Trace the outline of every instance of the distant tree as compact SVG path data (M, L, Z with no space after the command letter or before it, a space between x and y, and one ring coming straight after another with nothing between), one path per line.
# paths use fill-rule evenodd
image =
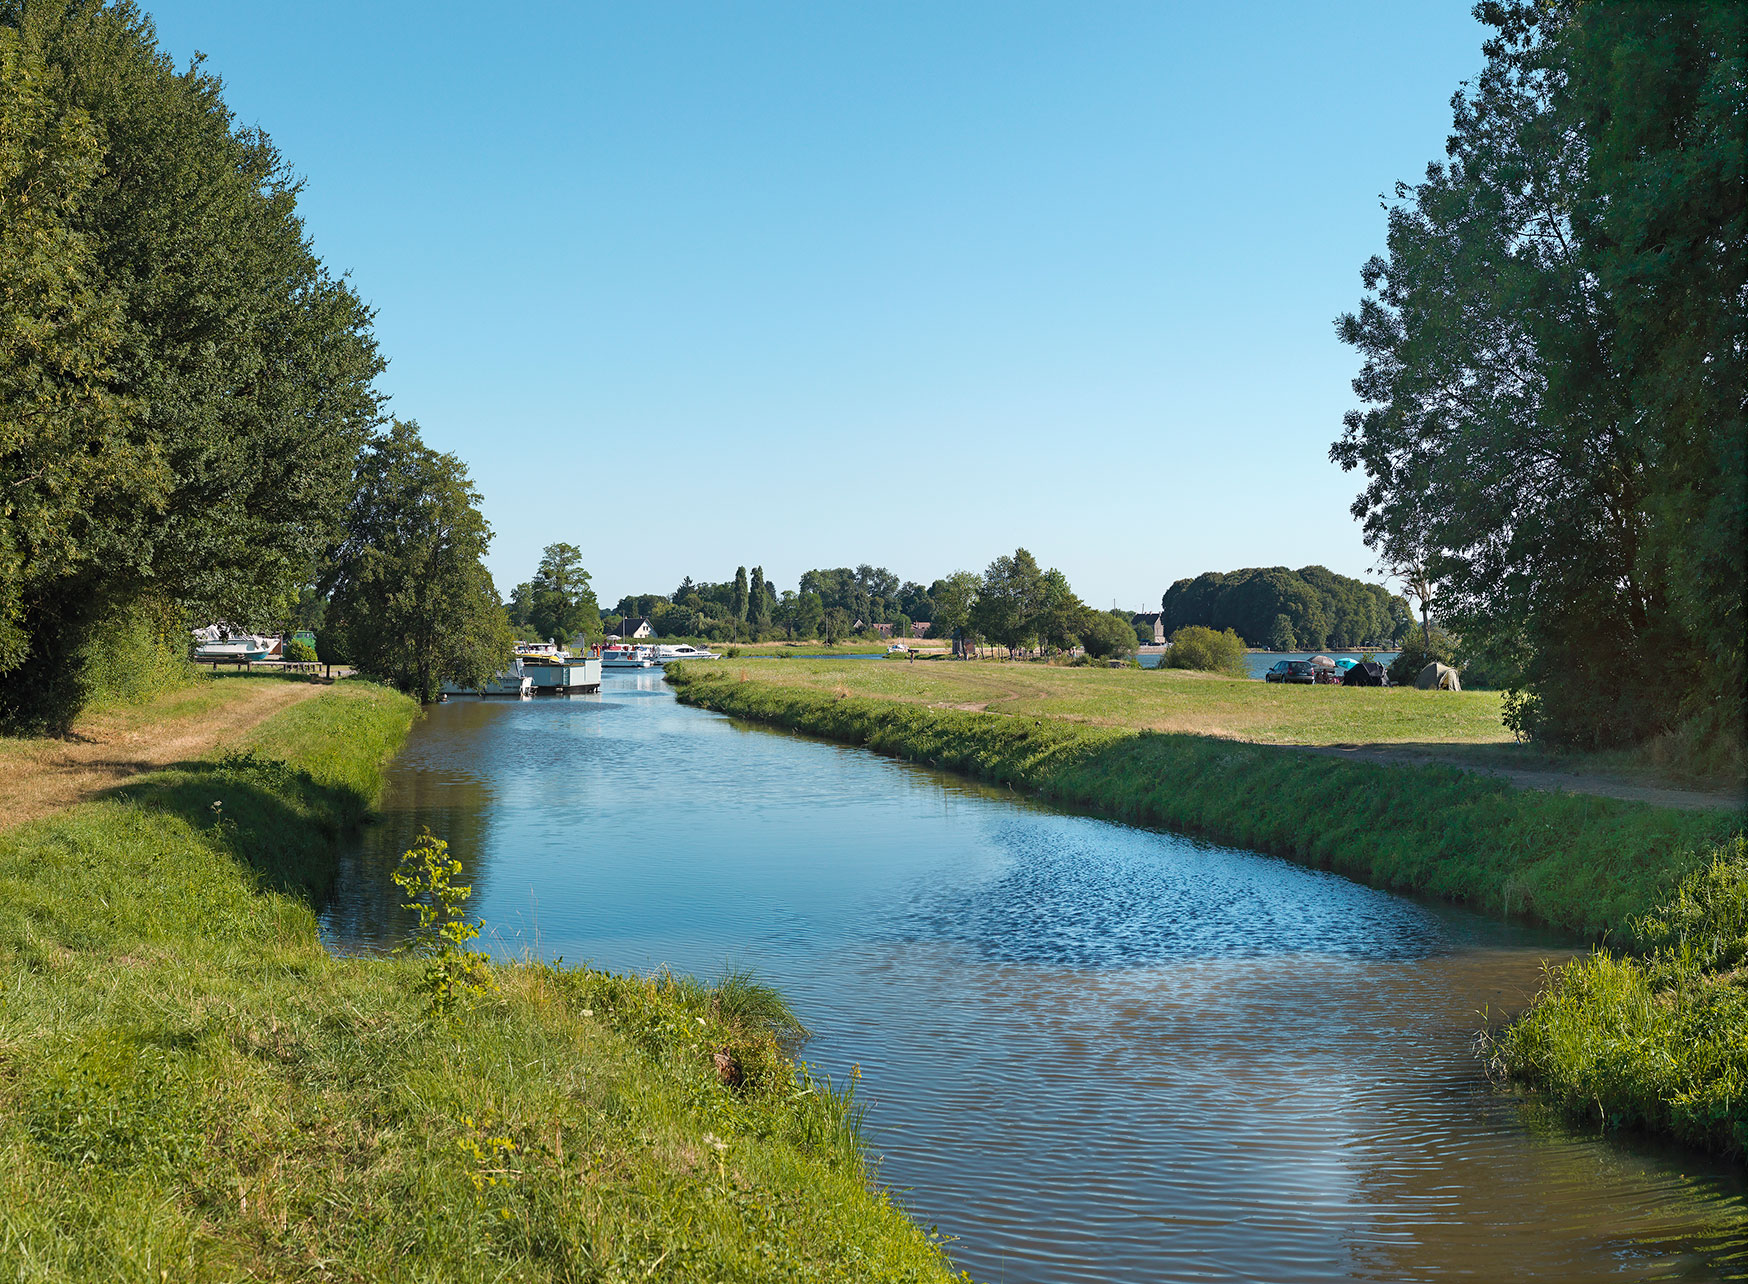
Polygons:
M343 540L325 583L349 660L362 670L388 680L425 703L435 699L445 679L466 687L479 686L507 664L511 652L509 622L482 561L492 537L464 465L452 454L434 452L420 441L416 423L398 420L364 452Z
M1119 658L1134 653L1137 643L1136 632L1125 614L1090 610L1081 625L1080 640L1087 654L1095 658Z
M600 638L602 630L597 603L578 547L567 543L556 543L546 547L531 587L529 622L542 638L567 643L578 634L593 639Z
M531 630L531 614L533 598L533 585L529 582L523 582L514 587L509 600L505 605L506 612L512 628L520 632Z
M842 608L834 607L824 612L818 628L819 639L828 644L833 644L851 635L854 622L848 612Z
M1088 617L1093 613L1074 593L1062 572L1054 567L1043 573L1031 628L1045 648L1056 650L1068 650L1078 645Z
M971 630L972 610L981 587L981 580L974 572L959 571L932 583L929 593L934 609L931 618L930 636L939 639L951 639L957 634L963 636Z
M912 626L912 620L901 611L889 613L888 622L892 627L892 635L896 641L910 638Z
M733 620L738 624L744 624L747 619L749 603L749 583L746 568L742 566L737 568L733 586L732 608Z
M761 566L756 566L752 568L749 592L749 620L756 636L769 628L771 621L771 603L769 589Z
M1269 645L1273 650L1286 652L1298 650L1298 643L1289 617L1284 614L1277 614L1269 639Z
M820 637L825 614L825 609L818 594L814 592L802 592L797 595L793 611L792 636L798 639Z
M999 557L987 567L972 615L973 626L985 637L1008 650L1010 656L1036 639L1046 590L1044 574L1031 554L1022 547L1012 555Z
M1239 677L1245 676L1245 643L1231 628L1220 632L1200 626L1187 626L1174 632L1164 662L1165 667L1203 671Z

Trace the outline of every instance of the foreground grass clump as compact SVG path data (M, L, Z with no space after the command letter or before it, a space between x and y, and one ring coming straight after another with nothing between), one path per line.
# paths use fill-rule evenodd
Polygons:
M815 1081L785 1053L798 1028L781 999L741 976L713 988L673 977L631 978L531 964L494 967L494 990L437 1017L423 988L430 960L339 960L321 947L311 895L332 877L333 836L366 812L384 763L417 712L410 702L380 688L349 681L274 717L215 759L137 779L120 795L0 834L0 1259L18 1280L198 1279L941 1280L952 1278L940 1249L868 1182L851 1098Z
M1630 921L1625 954L1604 949L1551 971L1546 989L1523 1016L1488 1042L1490 1069L1501 1079L1533 1085L1571 1114L1614 1127L1646 1129L1725 1153L1748 1151L1748 845L1739 834L1685 878L1672 896L1654 910Z
M1138 732L1047 717L1002 716L822 690L698 664L669 668L680 699L729 714L785 726L951 770L1132 823L1160 826L1299 860L1395 890L1440 896L1491 912L1523 916L1562 928L1596 935L1652 908L1707 847L1734 832L1741 819L1732 813L1682 812L1604 798L1513 789L1503 781L1445 767L1407 767L1338 761L1285 748L1192 735Z

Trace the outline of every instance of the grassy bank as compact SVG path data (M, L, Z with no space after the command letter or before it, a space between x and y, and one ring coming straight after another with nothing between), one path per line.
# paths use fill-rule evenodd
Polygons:
M1514 789L1502 781L1444 767L1403 767L1347 762L1285 748L1191 735L1139 732L1055 718L1005 716L839 694L805 685L742 676L746 669L716 662L671 667L668 675L682 700L733 715L781 725L966 774L1033 795L1135 823L1165 827L1334 869L1381 887L1436 896L1585 933L1598 934L1653 906L1706 847L1733 832L1742 822L1732 813L1687 813L1610 799Z
M1450 769L1336 762L1288 748L925 706L742 677L740 669L689 665L668 670L682 700L737 716L788 727L966 774L1126 821L1161 826L1300 860L1391 889L1433 895L1595 936L1615 930L1636 956L1599 952L1557 971L1531 1010L1492 1044L1491 1070L1502 1077L1535 1086L1574 1115L1655 1131L1718 1150L1740 1150L1748 1138L1748 870L1736 814L1676 811L1604 798L1514 789L1503 781Z
M1489 1066L1499 1078L1536 1087L1572 1115L1614 1127L1632 1127L1669 1135L1694 1145L1740 1155L1748 1150L1748 849L1740 836L1717 849L1655 910L1633 919L1620 939L1623 951L1604 949L1552 971L1546 988L1526 1013L1490 1041Z
M384 689L349 681L271 717L219 756L136 778L117 796L0 833L0 1258L18 1280L224 1279L929 1280L950 1278L940 1250L869 1184L856 1143L854 1105L814 1084L779 1052L769 996L738 982L719 989L531 965L497 968L498 989L459 1020L432 1019L418 990L422 962L330 958L318 940L312 898L332 875L335 836L366 813L386 761L417 711Z

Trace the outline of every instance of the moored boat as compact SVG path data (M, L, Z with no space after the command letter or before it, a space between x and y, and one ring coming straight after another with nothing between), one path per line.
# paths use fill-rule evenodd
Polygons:
M705 660L719 658L717 654L708 650L682 643L670 645L659 645L656 649L656 661L664 664L671 661L692 659Z
M604 647L601 653L601 664L604 669L645 669L656 666L657 662L652 648L644 646L632 646L621 644Z

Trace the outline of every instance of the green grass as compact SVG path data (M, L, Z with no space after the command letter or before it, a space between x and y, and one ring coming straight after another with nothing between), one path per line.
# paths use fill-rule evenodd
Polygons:
M1136 730L1185 732L1266 743L1316 744L1401 743L1471 744L1504 743L1512 740L1501 721L1499 692L1423 692L1418 690L1285 685L1170 669L1142 670L983 661L918 660L770 660L747 657L714 662L737 675L740 667L759 680L834 694L875 697L933 706L975 709Z
M954 771L1132 823L1160 826L1329 868L1391 890L1432 895L1594 936L1652 908L1709 845L1736 831L1742 818L1730 812L1686 812L1605 798L1516 789L1501 780L1445 767L1414 767L1347 762L1285 748L1198 736L1137 731L1056 717L1001 716L856 695L768 678L781 664L758 668L718 662L670 667L669 676L681 699L740 717L786 726ZM1288 696L1321 694L1301 687Z
M117 796L0 834L0 1259L14 1280L944 1280L952 1277L940 1249L871 1184L859 1145L854 1097L815 1081L784 1054L799 1028L781 999L742 975L714 987L677 977L632 978L528 963L494 968L498 988L458 1021L432 1019L418 988L422 961L331 958L318 940L312 894L332 877L335 837L367 812L385 762L417 712L408 700L363 682L345 682L268 720L224 756L134 780Z
M1526 1013L1490 1040L1489 1065L1500 1079L1531 1085L1570 1114L1609 1126L1659 1132L1701 1147L1739 1155L1748 1149L1748 847L1740 835L1712 853L1665 902L1630 923L1622 952L1602 950L1551 971L1546 987Z

